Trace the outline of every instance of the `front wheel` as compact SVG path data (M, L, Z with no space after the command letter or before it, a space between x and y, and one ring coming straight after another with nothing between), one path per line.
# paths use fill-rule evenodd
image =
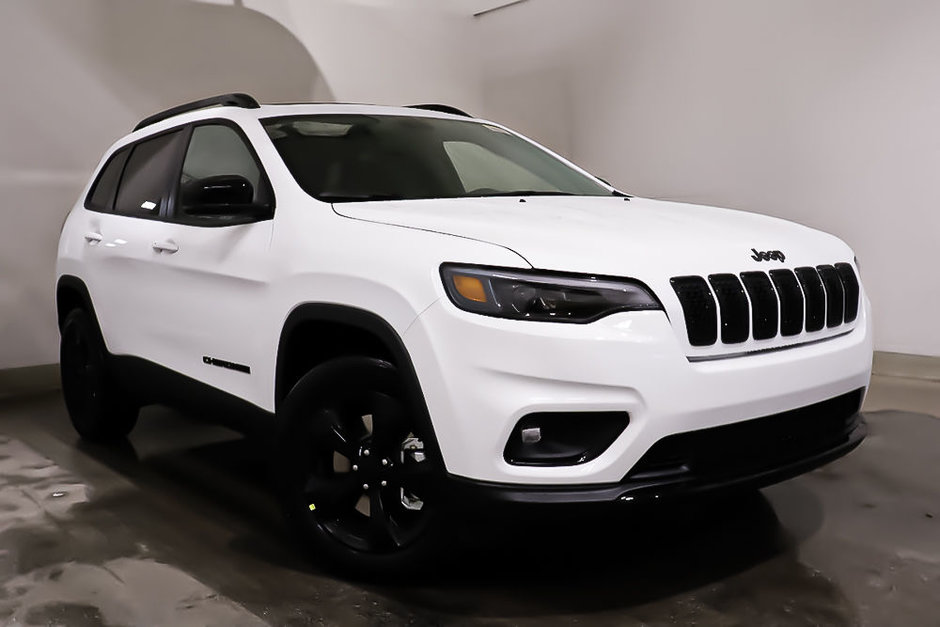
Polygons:
M280 417L283 428L277 445L277 477L287 520L315 554L342 568L360 574L390 574L416 565L425 559L440 538L442 509L436 495L436 480L440 475L441 462L433 454L425 431L405 393L398 370L389 362L365 357L350 357L333 360L314 368L297 383L284 402Z

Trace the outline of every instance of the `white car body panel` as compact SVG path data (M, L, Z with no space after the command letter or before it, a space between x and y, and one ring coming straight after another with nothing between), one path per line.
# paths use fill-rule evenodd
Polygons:
M850 262L855 258L850 248L834 236L784 220L740 211L636 198L597 198L531 197L521 204L518 198L431 200L399 202L346 203L336 206L336 211L348 217L460 235L507 246L525 258L536 269L636 278L651 288L667 309L686 354L698 357L711 357L804 343L845 333L852 325L770 340L749 340L743 344L694 347L687 342L681 306L669 282L670 277L813 266L823 263ZM751 249L784 251L785 261L755 262Z
M441 300L410 329L406 338L431 414L451 427L437 434L450 473L500 483L563 484L619 482L648 448L663 436L774 414L818 402L869 385L871 362L870 308L866 306L855 331L831 340L790 349L699 363L689 362L662 312L618 313L588 325L559 325L559 330L529 321L521 332L516 322L478 316L458 310ZM630 425L613 445L597 458L576 466L547 467L510 465L503 458L503 447L518 419L536 411L599 411L620 409L630 413Z

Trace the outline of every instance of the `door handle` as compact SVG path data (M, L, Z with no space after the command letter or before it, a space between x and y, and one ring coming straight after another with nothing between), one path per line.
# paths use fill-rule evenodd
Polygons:
M154 242L152 245L153 250L159 253L165 253L172 254L178 252L179 248L178 244L177 244L171 240L167 240L163 242Z
M85 241L89 244L95 244L99 243L103 240L103 236L99 233L95 232L88 232L84 234Z

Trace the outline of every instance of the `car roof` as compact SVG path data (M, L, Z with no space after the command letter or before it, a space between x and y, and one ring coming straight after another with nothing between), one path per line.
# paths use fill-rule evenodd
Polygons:
M290 115L335 114L393 115L400 116L454 119L475 119L471 116L444 111L421 108L413 106L392 106L356 103L279 103L262 105L256 110L258 118L275 117Z
M493 123L472 116L454 107L436 104L401 106L393 106L359 103L322 102L318 103L280 103L262 104L246 94L226 94L174 107L144 118L132 131L116 140L107 150L99 163L99 168L117 151L140 140L199 121L224 119L243 124L268 118L325 114L347 114L401 116L471 121L482 123Z

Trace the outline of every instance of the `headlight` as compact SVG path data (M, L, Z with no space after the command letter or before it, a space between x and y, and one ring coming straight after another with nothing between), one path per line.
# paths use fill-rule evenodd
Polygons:
M545 272L442 264L441 273L446 291L452 302L461 309L485 315L515 319L577 323L587 323L618 311L655 310L663 308L651 291L639 282L626 279L560 274Z

